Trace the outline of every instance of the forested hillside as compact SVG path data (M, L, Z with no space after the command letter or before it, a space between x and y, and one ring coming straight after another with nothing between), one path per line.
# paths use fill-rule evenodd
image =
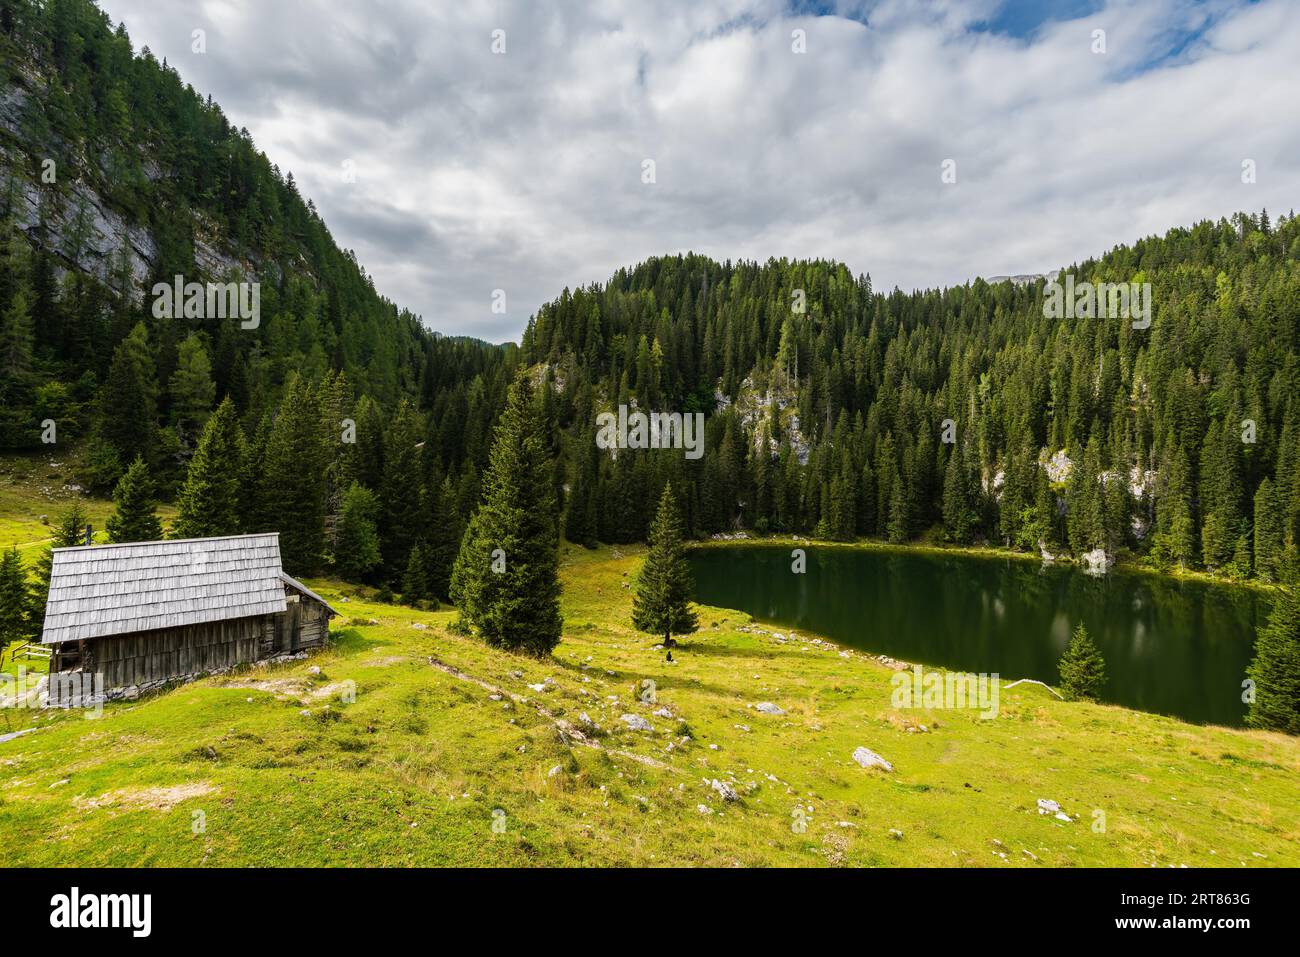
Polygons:
M77 456L82 479L93 488L109 491L138 457L158 493L169 498L178 491L214 409L227 397L250 454L239 482L240 527L253 528L300 516L309 531L291 560L301 569L318 565L328 516L336 514L355 465L368 487L383 492L385 438L404 447L387 464L413 468L412 486L389 490L408 510L424 484L440 490L444 473L456 481L458 509L469 509L491 424L502 402L512 351L430 333L417 317L381 297L351 252L338 249L314 207L223 113L145 49L134 56L128 36L87 0L0 0L0 448ZM155 319L150 290L178 275L195 282L246 280L261 283L261 318L256 328L202 318ZM344 419L358 423L346 441Z
M311 203L220 110L144 49L134 56L127 35L87 0L0 0L0 446L74 457L87 484L136 503L175 497L181 514L174 533L193 536L279 529L291 571L334 570L421 597L443 597L461 533L477 502L491 434L517 366L530 366L554 461L554 482L567 536L578 543L641 541L666 481L679 493L689 534L741 531L991 544L1048 553L1130 552L1154 562L1272 580L1282 576L1300 541L1298 329L1300 306L1300 228L1294 218L1244 214L1142 240L1066 270L1078 280L1152 283L1153 323L1144 330L1123 319L1046 319L1041 281L882 294L842 264L819 262L718 263L696 255L657 258L547 303L529 323L519 349L440 337L380 295L352 254L337 247ZM706 415L706 454L694 461L673 450L602 452L594 442L596 414L623 406ZM261 322L253 329L232 320L154 318L151 288L178 275L197 281L252 279L261 282Z
M819 262L717 263L698 256L660 258L618 273L608 284L565 293L538 313L522 340L526 361L549 364L565 387L558 401L561 421L588 422L596 412L620 405L709 412L707 453L696 463L659 450L598 457L580 430L567 534L576 541L641 539L655 493L669 476L686 494L691 530L704 534L754 528L843 539L866 535L902 542L932 533L961 544L982 541L1055 553L1132 549L1160 562L1274 579L1300 539L1300 484L1294 481L1300 442L1297 330L1300 319L1300 223L1263 214L1172 230L1073 267L1076 281L1151 282L1154 307L1150 329L1138 329L1127 319L1051 319L1044 316L1042 282L880 294L841 264Z

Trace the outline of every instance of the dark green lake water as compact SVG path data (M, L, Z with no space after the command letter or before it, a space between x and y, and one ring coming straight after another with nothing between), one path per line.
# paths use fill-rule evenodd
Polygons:
M1244 714L1241 683L1252 655L1255 628L1267 619L1268 599L1248 590L1117 571L1095 578L1075 568L1039 565L1024 561L898 551L806 547L807 572L792 573L791 546L741 545L692 551L690 558L700 603L738 609L766 621L814 633L862 650L958 671L999 673L1005 681L1026 677L1058 683L1057 663L1075 626L1083 621L1105 658L1108 681L1101 694L1105 701L1203 723L1241 725Z

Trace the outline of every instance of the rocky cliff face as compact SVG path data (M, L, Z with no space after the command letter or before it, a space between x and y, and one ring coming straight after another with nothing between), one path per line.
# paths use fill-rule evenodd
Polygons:
M115 174L109 156L80 156L81 165L94 175L73 178L48 155L50 144L31 142L27 129L33 113L45 110L38 93L44 81L30 66L18 65L14 82L0 90L0 198L9 197L14 224L33 244L54 254L65 270L76 270L93 275L119 292L125 274L137 290L148 280L158 260L158 244L150 228L115 206L94 178L110 184ZM194 239L194 260L201 278L217 278L237 272L256 274L256 264L238 259L220 239L215 227L199 230ZM141 156L140 167L149 181L158 181L168 174L162 162Z

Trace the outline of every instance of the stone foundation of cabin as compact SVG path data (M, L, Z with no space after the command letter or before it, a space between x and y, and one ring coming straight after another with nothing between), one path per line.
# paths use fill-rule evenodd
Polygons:
M95 690L93 680L83 683L83 672L71 671L42 676L33 693L40 709L54 708L69 709L94 707L110 701L123 700L134 700L148 693L195 680L229 673L241 665L233 665L228 667L148 681L141 684ZM309 656L307 650L294 653L280 653L253 663L258 666L305 659Z

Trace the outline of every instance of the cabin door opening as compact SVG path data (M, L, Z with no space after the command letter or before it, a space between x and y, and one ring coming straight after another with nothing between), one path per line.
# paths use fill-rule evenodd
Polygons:
M300 645L301 624L300 620L302 605L297 596L289 596L284 621L284 625L288 638L286 650L292 653L296 653Z

